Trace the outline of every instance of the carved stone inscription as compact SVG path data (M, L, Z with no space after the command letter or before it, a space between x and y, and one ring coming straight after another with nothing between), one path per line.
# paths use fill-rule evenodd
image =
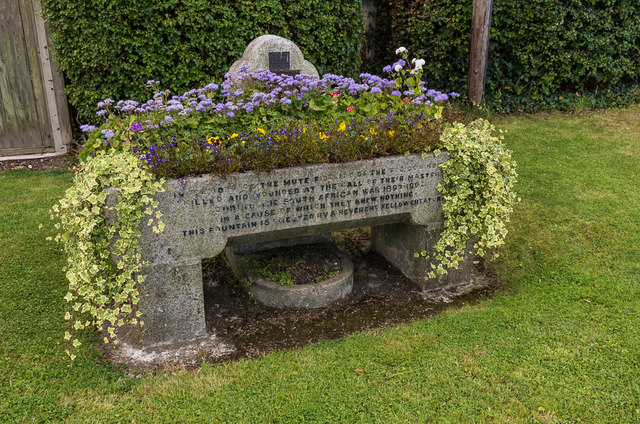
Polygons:
M376 166L331 165L326 167L298 168L298 173L289 170L247 175L242 173L236 181L221 181L215 192L204 192L190 198L180 198L180 193L174 194L187 208L207 210L206 216L216 216L216 222L208 222L206 226L196 222L179 230L183 237L196 237L211 233L222 233L228 238L255 232L274 231L292 226L313 225L375 217L410 213L418 209L427 208L433 209L443 200L435 189L440 179L441 173L437 162L415 158L404 162L380 163ZM326 168L334 168L329 173Z
M232 174L226 178L208 175L169 181L167 191L156 196L166 230L156 235L148 225L141 225L143 255L150 265L174 263L215 256L228 245L252 243L283 238L314 234L346 228L402 222L424 225L442 220L442 198L437 189L441 176L439 164L447 160L446 154L436 157L429 155L424 159L419 155L399 156L339 164L324 164L273 170L269 172L252 172Z

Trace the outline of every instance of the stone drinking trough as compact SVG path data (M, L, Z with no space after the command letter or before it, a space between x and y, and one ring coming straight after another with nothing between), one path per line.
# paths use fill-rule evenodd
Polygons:
M225 178L211 175L170 180L167 191L156 195L166 228L161 234L155 234L144 220L141 224L141 244L143 259L149 263L141 270L147 279L139 286L140 298L138 306L143 315L145 325L143 334L130 342L147 346L159 343L191 340L206 335L201 259L215 257L224 250L255 244L260 246L276 240L296 238L366 226L372 226L373 248L424 290L464 281L469 278L471 260L467 260L461 268L435 280L424 280L430 264L423 258L415 258L414 253L429 249L436 241L442 228L442 198L436 189L442 177L439 164L447 159L446 154L421 156L417 155L397 156L339 164L321 164L262 172L235 173Z

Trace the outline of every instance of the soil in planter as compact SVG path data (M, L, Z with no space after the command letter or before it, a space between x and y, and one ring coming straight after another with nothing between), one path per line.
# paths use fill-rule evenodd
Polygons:
M304 284L313 284L327 280L339 274L341 267L341 261L330 249L322 245L303 245L274 249L262 258L251 256L247 257L242 264L242 268L257 278L262 278L282 286L288 286Z
M491 295L502 285L494 275L485 269L479 270L487 281L485 287L456 298L452 304L433 303L424 299L416 286L378 254L370 250L370 234L368 230L358 229L352 231L334 234L334 242L354 262L354 282L352 294L326 308L307 310L284 310L267 307L257 303L246 294L235 279L223 256L204 262L205 309L208 332L215 334L236 349L234 353L224 358L209 358L214 362L259 356L270 351L300 347L313 342L341 338L355 331L368 331L385 326L426 318L451 305L473 302Z

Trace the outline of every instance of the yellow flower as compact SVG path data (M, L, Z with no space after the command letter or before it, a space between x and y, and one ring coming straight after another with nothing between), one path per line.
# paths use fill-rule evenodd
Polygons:
M370 128L369 131L372 135L376 135L377 133L374 128Z
M330 137L323 132L320 132L319 135L322 140L325 141Z
M228 139L230 140L239 136L238 135L237 133L233 133Z
M261 128L257 128L257 131L261 133L263 135L267 134L266 133L266 130L265 130Z
M220 140L218 136L214 136L207 139L209 145L214 144L219 146L221 144Z
M340 125L337 130L338 132L342 132L346 129L346 125L344 121L340 124Z
M394 137L395 133L395 131L391 130L389 132L388 130L388 134L390 137Z

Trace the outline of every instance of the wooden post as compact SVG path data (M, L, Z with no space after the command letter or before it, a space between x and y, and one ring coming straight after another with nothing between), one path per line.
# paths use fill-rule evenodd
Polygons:
M71 140L71 131L68 113L66 106L66 99L60 89L63 89L61 76L55 74L55 66L50 58L49 51L49 44L39 1L33 1L31 5L33 9L37 47L42 73L42 78L44 87L46 103L54 142L55 151L58 153L67 153L67 146ZM59 80L59 86L56 92L56 79Z
M488 58L489 39L490 33L492 9L492 0L473 0L473 6L471 30L470 52L467 91L468 98L471 103L475 105L480 105L483 99L486 77Z

